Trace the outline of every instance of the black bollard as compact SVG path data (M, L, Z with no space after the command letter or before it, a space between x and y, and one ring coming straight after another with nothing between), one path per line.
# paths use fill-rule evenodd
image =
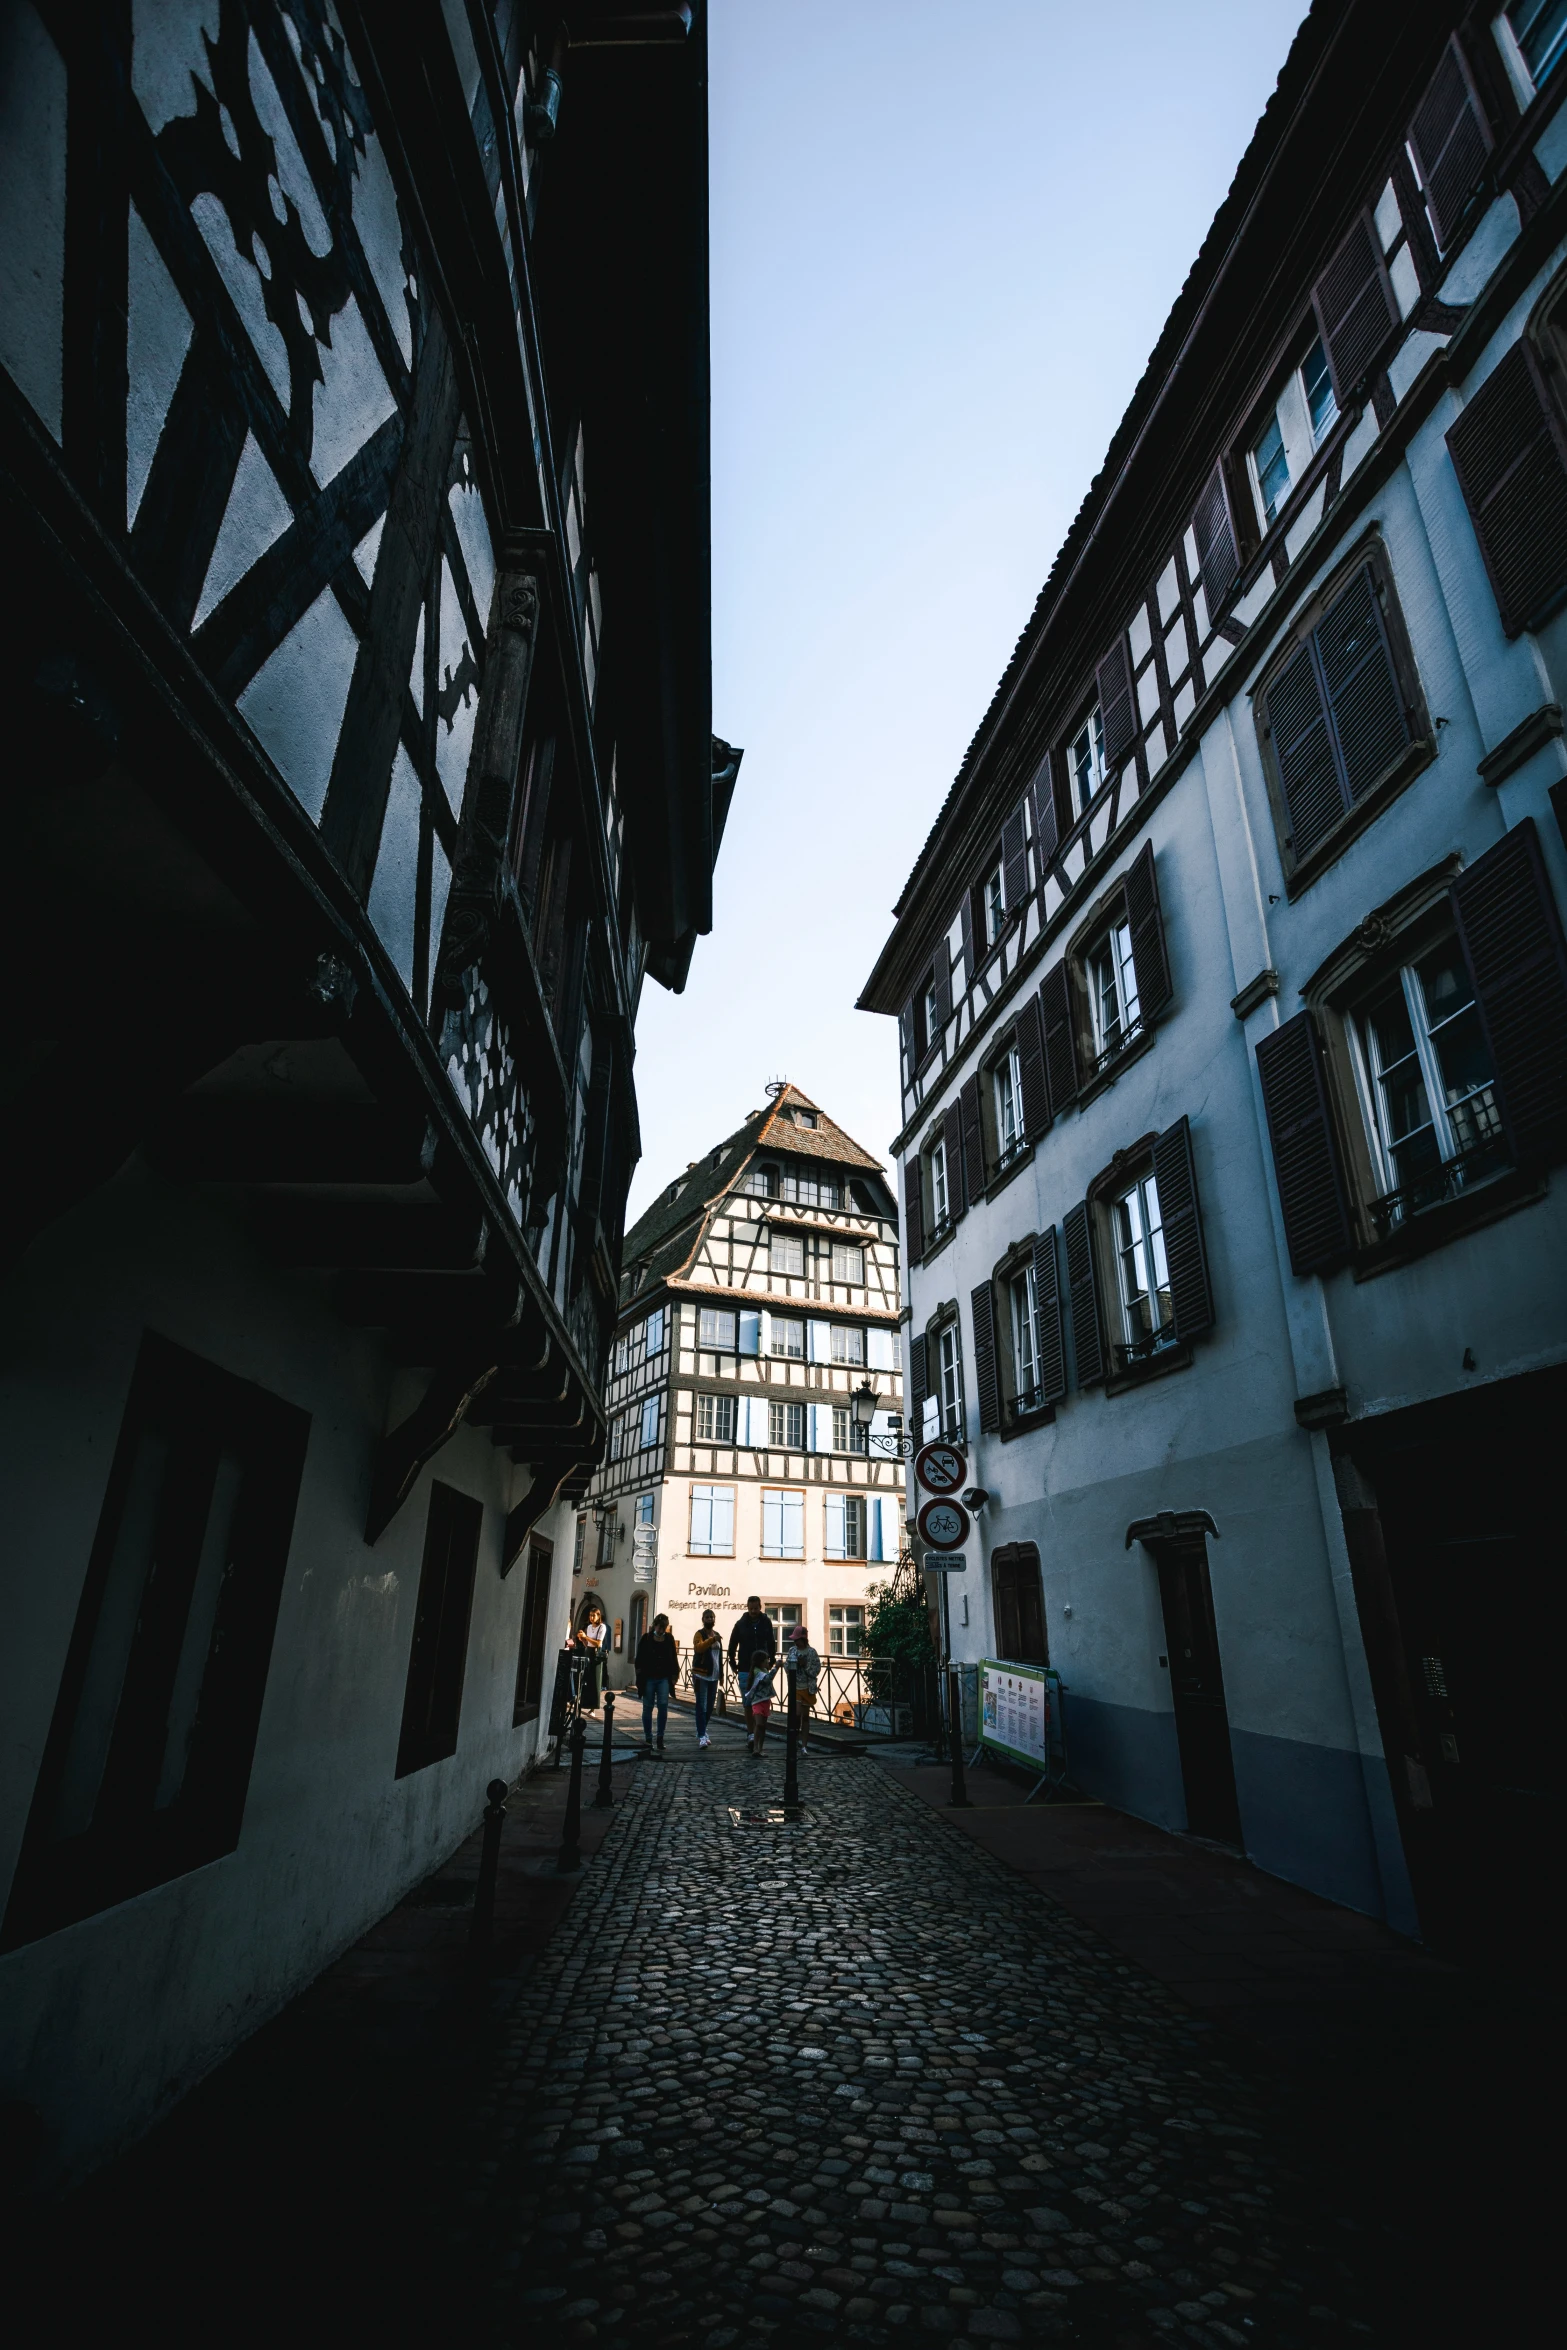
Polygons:
M786 1670L787 1713L786 1726L786 1760L784 1802L786 1811L798 1811L800 1804L798 1777L798 1721L795 1672L792 1667Z
M556 1873L571 1873L580 1868L580 1818L585 1739L585 1727L579 1716L571 1740L571 1762L562 1842L556 1864Z
M604 1727L597 1790L593 1808L602 1810L613 1808L612 1776L614 1727L614 1693L606 1689L604 1700Z
M949 1665L948 1680L952 1791L948 1808L971 1808L970 1800L967 1796L964 1771L961 1684L959 1668Z
M488 1800L483 1817L483 1835L479 1871L470 1928L470 1942L475 1948L488 1944L492 1934L501 1837L506 1808L507 1783L495 1778L486 1786Z

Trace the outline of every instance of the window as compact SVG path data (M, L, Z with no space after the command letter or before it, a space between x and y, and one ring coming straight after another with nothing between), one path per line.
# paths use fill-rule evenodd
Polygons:
M1033 1543L1002 1545L991 1560L995 1631L998 1657L1013 1662L1049 1665L1038 1550Z
M1320 336L1314 342L1300 370L1300 378L1314 447L1321 443L1337 420L1338 411L1325 351Z
M964 1433L964 1403L960 1335L956 1322L950 1322L941 1329L937 1348L939 1385L938 1404L941 1434L961 1441Z
M828 1654L834 1657L857 1658L865 1653L865 1625L866 1611L863 1605L833 1603L828 1606Z
M645 1398L640 1407L639 1448L645 1450L656 1446L661 1441L664 1398L659 1394Z
M143 1339L109 1476L5 1921L4 1944L13 1947L161 1884L233 1850L239 1838L309 1428L307 1414L150 1332Z
M761 1496L762 1508L762 1555L772 1557L803 1558L805 1554L804 1533L805 1496L802 1491L763 1488Z
M922 1053L933 1045L940 1033L943 1025L938 987L933 976L925 982L921 995L920 1004L923 1030L922 1041Z
M767 1198L778 1197L778 1168L773 1165L759 1165L752 1168L747 1175L744 1188L749 1195Z
M772 1356L795 1360L803 1360L805 1356L805 1324L801 1318L772 1315L770 1319L770 1352Z
M830 1559L863 1559L866 1555L866 1503L864 1497L829 1493L825 1498L825 1556Z
M1252 460L1264 528L1271 526L1288 492L1290 480L1290 470L1279 421L1276 413L1268 421L1260 438L1253 447Z
M640 1592L633 1595L630 1618L630 1644L633 1655L647 1628L648 1601L646 1595Z
M1517 0L1517 4L1504 9L1495 21L1494 31L1521 106L1526 107L1567 55L1567 0Z
M734 1493L732 1487L694 1482L691 1488L689 1549L693 1556L732 1556L734 1549Z
M587 1519L585 1514L578 1514L575 1524L573 1562L573 1575L580 1575L584 1569Z
M837 1179L810 1173L786 1171L782 1177L781 1196L788 1203L837 1209L841 1203L841 1190Z
M1079 816L1085 812L1104 778L1105 773L1103 716L1101 708L1096 704L1071 743L1069 761L1076 811Z
M1040 1399L1036 1341L1037 1305L1034 1267L1031 1262L1008 1279L1007 1288L1016 1388L1016 1405L1021 1410L1031 1409Z
M733 1395L704 1393L697 1397L697 1438L701 1441L732 1444L735 1437L736 1399Z
M1021 1065L1017 1047L1012 1043L992 1075L999 1165L1004 1165L1022 1148L1025 1140L1021 1090Z
M665 1310L659 1307L648 1318L645 1325L645 1357L651 1358L663 1351L665 1340Z
M831 1245L831 1277L833 1281L862 1286L865 1277L864 1250L859 1243L834 1241Z
M597 1549L596 1564L600 1569L613 1564L618 1528L618 1512L610 1506L597 1516Z
M805 1445L806 1407L804 1403L768 1401L768 1440L770 1445L803 1451Z
M780 1658L785 1652L788 1640L794 1629L803 1622L804 1612L801 1602L764 1601L763 1612L774 1624ZM780 1680L779 1688L782 1695L783 1684Z
M1005 926L1005 906L1002 869L999 865L990 875L984 885L983 900L986 946L993 946L999 939Z
M1338 412L1324 346L1319 336L1286 382L1249 451L1249 469L1263 530L1271 528L1319 446L1337 421Z
M833 1425L833 1448L835 1452L867 1454L869 1431L856 1424L851 1407L834 1405L832 1409Z
M718 1309L700 1308L699 1313L699 1343L703 1348L732 1353L736 1350L737 1321L735 1312Z
M831 1327L830 1354L832 1362L863 1366L866 1357L865 1332L859 1327L836 1324Z
M805 1240L800 1233L772 1228L769 1237L769 1270L774 1274L803 1276L805 1269Z
M549 1594L553 1565L553 1546L542 1537L534 1536L529 1540L527 1574L521 1618L518 1667L514 1701L514 1726L520 1726L538 1717L541 1707Z
M1371 1204L1373 1220L1384 1237L1417 1212L1501 1170L1510 1163L1502 1132L1490 1062L1471 983L1456 938L1449 937L1398 971L1351 1020L1360 1089L1376 1176L1383 1194Z
M450 1756L456 1751L482 1509L480 1502L437 1481L432 1482L396 1769L399 1778Z
M1106 1064L1132 1039L1140 1024L1140 1006L1129 921L1119 918L1085 960L1095 1056L1100 1067Z
M927 1156L930 1172L933 1234L946 1226L950 1216L948 1170L944 1138L937 1141Z
M1111 1212L1123 1333L1121 1352L1126 1361L1144 1360L1173 1337L1173 1309L1157 1185L1151 1169L1112 1201Z
M635 1506L635 1523L640 1526L651 1526L654 1522L654 1497L651 1492L638 1497Z
M794 1123L801 1128L816 1129L818 1122L817 1113L813 1110L797 1107L793 1113Z

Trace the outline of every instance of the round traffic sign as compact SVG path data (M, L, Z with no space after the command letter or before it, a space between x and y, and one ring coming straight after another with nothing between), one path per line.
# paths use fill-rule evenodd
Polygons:
M930 1492L941 1495L955 1494L967 1480L968 1466L964 1453L949 1441L937 1440L925 1444L916 1455L914 1466L917 1481Z
M967 1511L959 1501L945 1496L936 1496L924 1503L918 1514L918 1525L921 1536L930 1548L943 1551L959 1549L969 1533L971 1520Z

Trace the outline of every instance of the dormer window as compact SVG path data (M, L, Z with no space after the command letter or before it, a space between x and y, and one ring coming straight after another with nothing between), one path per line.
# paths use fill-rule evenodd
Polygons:
M766 1198L778 1197L779 1175L777 1166L772 1164L756 1165L748 1172L745 1188L751 1195Z
M818 1121L816 1111L800 1108L796 1108L793 1114L796 1125L806 1129L816 1129Z

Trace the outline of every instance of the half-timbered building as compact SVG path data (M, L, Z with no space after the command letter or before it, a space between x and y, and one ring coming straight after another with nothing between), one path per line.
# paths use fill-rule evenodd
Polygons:
M711 1605L725 1634L755 1592L783 1635L803 1623L823 1657L850 1660L862 1654L871 1591L889 1582L904 1540L902 1470L890 1438L902 1430L897 1205L880 1166L796 1085L775 1083L766 1106L668 1185L627 1236L621 1305L604 1396L609 1440L584 1513L575 1591L579 1614L597 1599L620 1632L626 1679L639 1634L664 1611L687 1657L703 1609ZM854 1397L873 1390L857 1419Z
M1567 1393L1567 979L1562 948L1567 800L1567 26L1560 6L1355 5L1314 7L910 878L863 1004L899 1021L910 1415L971 1447L985 1556L963 1652L1052 1663L1064 1677L1071 1769L1084 1786L1157 1821L1242 1845L1260 1865L1411 1928L1453 1936L1526 1922L1538 1880L1533 1837L1558 1784L1546 1563L1560 1543L1550 1463Z
M0 2071L7 2100L34 2113L45 2173L67 2177L135 2133L447 1853L537 1750L569 1599L574 1508L605 1446L600 1386L618 1298L624 1196L637 1152L632 1023L645 976L678 988L710 917L712 866L738 758L711 736L705 23L701 0L680 7L417 0L391 11L331 0L12 0L0 13L0 490L15 600L6 634L6 1099L0 1613Z

